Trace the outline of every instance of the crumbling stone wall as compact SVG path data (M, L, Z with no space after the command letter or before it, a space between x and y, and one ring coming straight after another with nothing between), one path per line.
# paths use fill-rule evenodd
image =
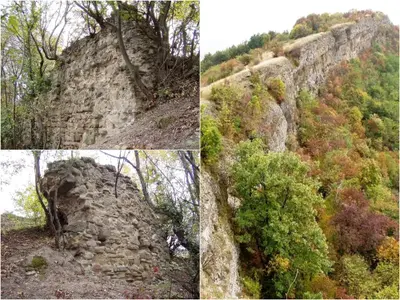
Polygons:
M49 164L42 181L46 196L54 200L56 188L58 208L65 214L67 224L63 225L66 248L74 254L76 263L81 267L82 272L88 275L106 276L111 279L122 279L142 285L154 275L155 266L160 273L169 272L170 266L169 250L161 229L162 220L141 198L138 188L128 176L120 175L118 182L118 198L115 198L114 190L116 175L115 167L110 165L98 165L92 158L83 158L81 159L63 160Z
M93 37L86 37L78 41L63 51L62 56L67 61L58 66L52 77L52 87L50 92L43 96L47 102L45 126L47 131L47 148L79 148L92 144L96 141L96 137L109 135L120 128L133 123L137 112L141 108L141 103L136 94L135 89L128 75L128 71L120 51L117 36L113 29L109 27L102 30ZM122 29L126 50L132 62L138 66L144 83L148 87L152 87L154 83L156 47L149 38L140 34L133 23L127 21Z

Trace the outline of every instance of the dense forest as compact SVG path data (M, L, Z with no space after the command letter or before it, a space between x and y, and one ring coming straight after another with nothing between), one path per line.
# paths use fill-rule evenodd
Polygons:
M233 194L242 200L239 208L231 212L235 237L240 246L240 273L243 296L255 298L306 298L310 299L353 298L399 299L399 255L399 209L398 205L399 187L398 133L399 129L399 82L398 27L393 27L392 41L384 45L375 45L357 58L343 62L332 70L325 85L320 87L317 96L303 89L298 95L297 102L298 115L297 136L289 135L286 143L287 151L280 153L270 152L265 139L257 132L269 102L274 101L279 104L285 100L285 84L276 78L263 85L257 72L252 73L249 89L230 83L212 86L210 101L216 105L217 113L202 116L201 143L203 167L212 174L218 173L218 162L222 157L233 156L233 166L228 175L225 181L233 186ZM294 38L321 31L328 25L348 20L349 15L333 15L334 19L324 19L324 15L311 15L298 21L289 35ZM205 67L225 61L217 58L224 54L232 60L237 55L229 56L231 48L223 52L205 57L206 61L214 61ZM222 69L229 61L215 67ZM297 34L300 29L306 33Z
M195 1L175 2L165 1L133 2L132 5L121 1L41 1L11 1L2 7L1 16L1 123L2 127L1 142L4 148L22 148L24 140L31 139L30 148L35 149L46 148L46 124L49 113L46 109L45 95L54 85L52 74L68 62L67 48L71 50L76 42L85 37L94 38L101 30L111 30L118 43L120 51L126 65L127 73L134 85L137 96L146 101L146 107L150 109L169 97L174 89L177 78L185 83L198 82L199 56L199 3ZM143 81L142 74L137 63L128 56L122 28L127 23L136 28L157 46L157 51L153 56L158 70L153 74L155 81L154 87L148 87Z

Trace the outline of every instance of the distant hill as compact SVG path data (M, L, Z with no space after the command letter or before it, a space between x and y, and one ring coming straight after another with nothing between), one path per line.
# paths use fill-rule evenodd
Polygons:
M24 228L33 227L37 226L38 225L35 221L34 219L28 218L23 217L15 215L16 214L6 212L6 213L1 214L1 232L4 233L11 230Z

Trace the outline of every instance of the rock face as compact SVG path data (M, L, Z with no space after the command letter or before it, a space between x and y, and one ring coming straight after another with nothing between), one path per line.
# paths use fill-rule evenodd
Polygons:
M110 28L106 28L93 37L86 37L76 42L70 47L64 50L62 55L66 60L53 74L51 90L45 96L49 113L46 124L49 148L75 148L81 147L95 143L96 137L109 135L121 128L135 121L135 113L141 108L141 103L136 94L133 84L129 78L127 68L120 52L116 33ZM123 32L125 47L132 62L139 67L144 85L151 87L154 81L155 67L154 55L156 51L155 47L150 40L139 33L132 24L124 24Z
M320 33L305 37L285 46L285 57L268 58L250 69L245 69L233 75L215 82L201 90L202 98L207 98L211 91L212 86L228 82L238 84L242 86L247 86L252 72L258 72L263 82L266 83L269 78L276 77L285 82L286 92L284 100L279 106L271 105L265 116L264 121L267 130L260 128L260 133L264 135L269 142L270 151L282 151L286 149L285 143L289 134L296 134L296 125L297 117L296 98L299 91L304 89L316 94L320 85L324 83L329 71L342 61L357 57L363 51L371 47L374 42L383 44L386 40L385 29L391 25L389 19L385 17L376 18L366 17L358 22L341 24L332 27L328 32ZM282 119L283 114L286 120Z
M226 191L218 185L215 179L210 176L207 172L202 172L201 189L201 244L200 248L202 268L201 277L201 298L236 298L240 297L239 267L239 252L238 247L235 243L233 233L230 227L230 215L231 209L226 205L228 201Z
M47 197L55 197L57 192L57 201L59 209L64 215L64 233L66 244L66 249L75 255L75 262L85 275L106 276L111 279L121 279L139 284L143 284L152 278L154 268L167 272L169 264L169 252L166 241L160 231L162 220L140 198L137 187L129 177L120 175L118 182L118 199L114 194L114 186L117 172L113 166L96 164L92 158L83 158L51 163L43 178L43 186Z
M318 90L319 86L324 83L329 71L341 61L357 57L361 52L371 47L374 42L383 44L386 40L385 29L391 24L387 18L370 18L361 19L358 23L350 23L342 24L332 27L330 31L309 36L295 41L285 47L285 57L271 58L267 55L265 60L250 69L246 69L201 89L202 103L207 104L212 87L227 82L232 83L245 87L249 86L249 82L252 72L258 72L262 81L266 83L269 78L276 77L280 79L285 83L286 91L284 101L279 104L275 103L270 103L258 132L262 136L267 138L269 150L277 152L282 152L286 150L286 143L288 137L296 134L297 109L296 104L296 98L299 91L305 89L315 94ZM241 293L238 279L239 259L238 248L233 238L233 233L231 227L231 218L227 212L228 207L235 208L238 201L229 194L229 185L218 177L227 172L219 170L202 170L202 214L201 239L202 269L201 276L202 292L204 297L227 298L236 298ZM211 105L204 111L211 115L217 116L216 108ZM206 268L209 259L212 267ZM234 147L224 147L224 152ZM224 153L223 160L230 154Z

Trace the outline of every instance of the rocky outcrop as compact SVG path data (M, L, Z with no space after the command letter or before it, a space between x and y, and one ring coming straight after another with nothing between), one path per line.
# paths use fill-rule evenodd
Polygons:
M58 209L62 212L64 236L67 250L71 251L75 257L75 262L84 274L105 277L111 279L122 279L144 287L154 276L154 267L161 271L157 274L168 273L170 268L169 251L166 241L161 231L162 220L149 207L141 198L137 187L129 177L120 175L118 182L118 198L115 197L114 190L116 175L115 167L108 165L98 165L92 158L82 158L50 163L43 177L43 186L46 196L52 198L57 197Z
M285 57L271 58L267 55L265 60L251 68L247 68L233 75L218 81L202 89L201 94L202 98L207 99L213 86L229 82L248 87L250 77L252 72L258 72L263 82L266 83L269 78L274 77L280 78L285 84L286 90L284 101L279 104L279 108L272 104L267 111L264 122L269 123L274 122L273 130L260 130L267 140L271 151L284 151L286 140L289 134L295 134L297 117L296 100L297 94L301 89L305 89L313 93L317 92L320 85L324 83L330 70L342 61L357 57L363 51L371 47L374 42L381 43L386 42L385 29L391 25L387 17L380 16L376 17L367 17L356 23L341 24L334 26L327 32L316 34L299 39L284 47ZM282 133L286 127L287 133ZM282 118L282 113L286 120Z
M202 268L201 277L201 298L236 298L240 297L239 267L239 250L234 240L234 236L230 226L230 213L231 209L226 205L228 201L228 196L225 190L220 187L216 180L210 176L208 172L202 172L201 189L201 244L200 248Z
M329 70L342 61L357 57L361 52L371 47L374 42L382 43L386 42L385 29L391 24L386 17L378 18L368 17L356 23L347 23L334 26L330 31L305 37L285 46L285 57L272 58L268 55L264 56L265 60L251 68L247 68L233 75L205 87L201 89L202 104L209 105L202 111L217 118L218 113L217 108L212 102L208 100L213 86L223 84L227 82L246 88L250 85L250 78L253 72L258 72L263 83L274 77L281 79L285 84L286 90L284 100L280 103L269 103L261 125L257 130L257 134L266 140L271 151L282 152L286 150L286 142L290 136L294 136L296 132L297 113L296 100L298 92L303 89L316 93L320 85L324 83L328 75ZM225 172L218 170L204 170L202 176L202 219L201 236L202 268L201 279L202 289L205 297L228 298L234 298L240 295L240 284L238 278L238 249L233 237L231 225L231 218L227 212L227 206L234 210L240 200L229 194L229 184L225 183L218 177ZM211 257L212 268L207 267L207 257ZM226 157L231 154L224 153L221 164L225 164ZM224 147L224 151L231 151L233 144L228 147Z
M71 46L63 51L62 55L66 60L55 70L52 80L52 88L44 97L47 103L48 118L45 125L47 132L47 148L81 148L95 143L97 137L104 137L118 131L123 127L134 123L136 114L140 109L142 103L136 95L134 86L129 77L127 68L120 52L116 33L109 27L102 30L93 37L86 37L76 42ZM140 34L133 24L124 24L123 32L125 47L132 62L139 67L145 85L151 87L154 81L155 67L154 55L156 50L151 40Z

